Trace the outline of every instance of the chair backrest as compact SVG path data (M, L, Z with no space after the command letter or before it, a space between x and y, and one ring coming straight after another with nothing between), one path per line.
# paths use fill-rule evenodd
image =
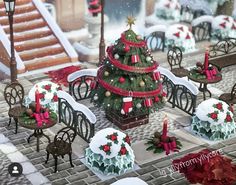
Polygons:
M235 99L236 97L236 83L235 83L231 91L231 99Z
M58 131L59 132L55 135L54 139L54 143L57 147L62 147L61 145L59 146L59 142L60 144L65 143L66 141L66 143L70 144L74 141L76 134L76 130L72 127L67 127L69 126L65 127ZM64 142L60 142L60 141L64 141ZM58 143L58 146L57 145Z
M171 68L171 70L172 70L174 66L179 66L177 67L182 68L181 64L182 60L182 52L180 48L175 46L171 48L170 48L167 54L167 60Z
M6 101L10 108L14 107L14 106L18 105L22 106L24 98L24 89L22 85L18 82L14 82L9 84L5 87L4 92L4 97Z

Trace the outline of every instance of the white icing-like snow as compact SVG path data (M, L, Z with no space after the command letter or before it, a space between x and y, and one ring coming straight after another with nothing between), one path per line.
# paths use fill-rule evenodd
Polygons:
M76 51L80 52L78 53L83 53L85 55L98 55L99 53L99 48L89 48L85 46L84 45L77 42L76 41L73 45Z
M94 69L84 69L74 72L69 75L68 74L67 81L70 82L71 82L78 78L82 77L83 76L91 76L96 77L97 75L98 68Z
M126 136L127 135L118 130L116 130L112 128L108 128L98 131L92 139L89 145L90 148L94 153L102 155L105 159L108 158L108 159L118 156L119 152L121 148L121 144L125 144L125 146L127 150L131 156L133 155L133 151L129 144L123 141L123 140ZM102 145L106 145L108 142L112 142L111 150L111 154L109 155L108 155L103 151L98 148ZM117 138L118 142L118 144L113 143L112 141L106 138L109 135L114 134L112 133L116 133L118 134Z
M111 184L112 185L148 185L147 183L140 179L136 177L130 177L122 179L121 179Z
M167 26L163 25L154 25L156 26L152 26L148 28L145 30L145 34L143 35L147 36L153 33L154 32L161 31L162 32L166 32L167 28Z
M203 121L207 121L211 123L211 124L218 125L224 123L225 118L226 118L227 113L230 114L230 115L233 120L233 114L232 112L228 110L229 106L229 105L224 102L223 101L212 98L207 100L206 100L200 103L196 109L196 111L195 113L198 118ZM206 115L209 113L213 113L214 111L218 111L218 121L215 121L211 118ZM218 103L222 103L222 106L224 111L222 112L212 106Z
M192 21L192 26L195 26L203 22L207 22L212 23L213 19L214 19L213 16L207 15L203 15L205 16L201 16L197 18Z
M82 112L91 123L94 124L96 123L96 117L90 109L84 105L79 103L75 101L71 95L64 91L59 90L57 93L58 97L61 98L65 99L73 108L74 110Z

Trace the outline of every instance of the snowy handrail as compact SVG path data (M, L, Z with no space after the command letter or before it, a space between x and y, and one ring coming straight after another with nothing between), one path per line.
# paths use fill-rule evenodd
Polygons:
M10 41L7 36L1 25L0 26L0 41L3 45L7 52L9 56L11 56L10 45ZM15 57L17 65L17 70L19 71L23 71L25 70L25 66L23 62L16 51L14 49L15 55ZM8 74L10 72L4 71L5 72Z
M69 58L77 58L78 56L76 52L72 46L55 21L46 8L41 1L37 0L32 0L34 4L37 8L39 12L40 12L44 19L47 23L48 25L53 31L55 35L60 42L63 47L68 55L71 57Z
M200 17L199 17L193 20L191 24L193 25L191 26L195 26L203 22L207 22L212 23L213 19L213 16L205 15Z
M158 69L159 72L160 70L160 73L164 75L176 85L182 85L186 87L188 89L195 95L197 95L199 92L198 88L190 81L186 80L187 79L177 77L170 71L169 70L159 66Z
M163 25L154 25L156 26L152 26L148 28L145 30L145 34L143 35L147 36L153 33L154 32L166 32L167 28L167 26Z
M74 72L69 75L68 74L67 81L70 82L71 82L77 79L78 78L82 77L83 76L92 76L96 77L97 75L98 68L96 69L84 69Z

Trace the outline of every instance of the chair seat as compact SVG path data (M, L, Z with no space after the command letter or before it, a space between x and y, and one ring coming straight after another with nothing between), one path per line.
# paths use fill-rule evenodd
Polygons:
M226 102L226 103L231 104L236 104L236 98L232 99L231 98L231 93L225 93L221 95L220 95L219 99Z
M8 113L10 117L19 117L25 110L25 108L20 106L16 106L16 107L11 108Z
M176 76L179 77L183 77L188 76L189 71L187 69L181 68L175 68L170 71Z
M60 155L64 155L69 153L73 150L72 149L70 144L66 142L61 140L62 141L56 141L56 143L53 142L49 144L48 145L46 149L46 151L52 154Z

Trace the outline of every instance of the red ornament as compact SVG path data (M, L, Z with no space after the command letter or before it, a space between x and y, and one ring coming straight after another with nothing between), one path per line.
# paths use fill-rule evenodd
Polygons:
M150 98L148 98L144 100L144 105L147 107L151 107L153 104L152 99Z
M229 17L225 17L224 20L227 20L225 21L229 22Z
M157 71L153 73L153 80L159 80L161 77L161 73L158 71Z
M226 22L222 22L224 23L219 24L222 28L226 28Z
M211 112L210 117L215 120L216 119L218 118L218 114L214 113L212 113Z
M222 110L223 109L222 104L223 103L218 103L217 105L216 103L216 108L220 110Z
M167 93L163 91L162 94L163 97L166 97L167 95Z
M119 155L126 155L128 151L127 150L125 146L122 146L119 153L121 154Z
M135 54L137 55L132 55L131 58L131 63L134 64L140 62L140 58L139 55Z
M44 99L45 98L45 94L44 93L40 93L39 96L40 99Z
M190 36L188 32L187 35L185 39L187 40L190 39Z
M126 136L123 140L130 145L131 145L131 141L129 136L127 134Z
M230 115L228 113L225 119L226 122L232 122L232 119Z
M49 85L45 85L44 88L45 90L50 91L51 89L51 85L47 84Z
M160 100L158 96L155 96L154 98L154 102L159 102Z
M55 93L52 99L55 103L56 102L58 101L58 97Z
M122 115L130 113L133 109L132 106L133 108L133 102L132 97L124 97L123 99L123 103L121 111L121 114L124 114Z
M36 112L39 113L40 111L40 106L41 108L40 103L40 98L41 100L40 95L41 94L43 93L39 93L38 86L39 85L36 85L35 98L36 108Z
M110 151L110 146L108 145L103 145L103 149L105 153L106 152Z
M125 78L124 77L120 77L119 80L120 83L124 83L125 82Z
M180 32L179 32L172 34L178 38L180 37Z
M124 50L125 52L129 52L130 51L130 47L127 45L125 45Z

